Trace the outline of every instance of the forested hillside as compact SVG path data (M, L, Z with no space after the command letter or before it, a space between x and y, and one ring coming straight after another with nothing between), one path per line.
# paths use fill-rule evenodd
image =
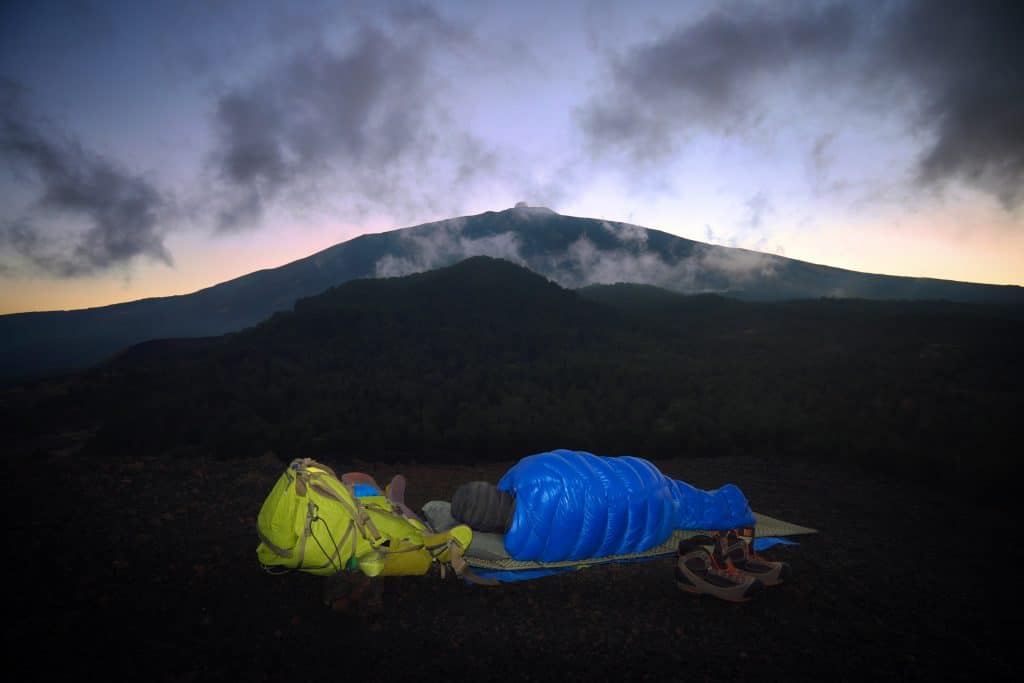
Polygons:
M5 394L10 433L28 435L54 429L89 431L88 453L256 456L270 449L281 455L470 461L507 459L557 447L658 457L746 454L875 462L891 467L998 474L1013 465L1004 445L1015 431L1023 374L1016 360L1024 326L1016 309L957 304L822 300L756 304L715 296L683 296L648 287L619 286L566 290L527 270L481 256L447 268L402 278L354 281L298 302L295 309L242 332L219 338L154 342L134 347L106 365L83 375Z

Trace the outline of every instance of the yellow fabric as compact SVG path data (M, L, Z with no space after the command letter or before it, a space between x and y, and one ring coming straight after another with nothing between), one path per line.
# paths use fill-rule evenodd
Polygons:
M341 481L329 468L309 459L298 459L292 462L276 483L262 506L257 519L260 541L257 547L257 557L263 566L295 569L318 575L331 575L346 569L359 569L368 576L419 575L427 573L433 561L450 562L453 547L460 557L471 540L469 527L458 527L443 534L434 534L419 520L405 517L391 505L385 496L356 497L352 488Z

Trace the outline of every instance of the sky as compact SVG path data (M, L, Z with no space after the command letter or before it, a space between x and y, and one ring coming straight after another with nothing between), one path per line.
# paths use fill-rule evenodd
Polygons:
M1024 12L1018 2L895 1L606 1L268 2L264 1L60 2L0 2L0 313L80 308L193 291L263 268L280 266L355 236L528 203L566 214L631 223L714 244L734 246L865 272L1024 285L1024 51L1019 48Z

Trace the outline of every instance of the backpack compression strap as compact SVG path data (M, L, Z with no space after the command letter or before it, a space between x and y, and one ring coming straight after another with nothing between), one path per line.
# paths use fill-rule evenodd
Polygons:
M439 564L442 578L446 576L445 567L450 565L456 576L477 584L490 586L499 585L498 581L481 577L474 573L464 559L464 554L472 539L472 530L467 525L459 525L443 533L425 537L425 547Z

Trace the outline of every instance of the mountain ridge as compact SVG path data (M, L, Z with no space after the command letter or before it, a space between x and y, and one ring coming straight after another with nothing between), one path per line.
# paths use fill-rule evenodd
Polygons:
M562 215L540 207L523 207L459 217L354 238L276 268L263 269L187 294L145 299L86 309L9 314L0 317L0 380L80 369L93 364L134 343L154 338L216 336L256 324L276 312L290 310L296 301L352 279L406 275L442 267L471 256L484 255L502 258L540 273L563 286L574 289L592 284L636 282L688 293L715 292L742 299L775 300L829 296L876 298L937 299L1024 304L1024 288L1011 285L992 285L860 273L747 250L705 244L661 231L618 222Z

